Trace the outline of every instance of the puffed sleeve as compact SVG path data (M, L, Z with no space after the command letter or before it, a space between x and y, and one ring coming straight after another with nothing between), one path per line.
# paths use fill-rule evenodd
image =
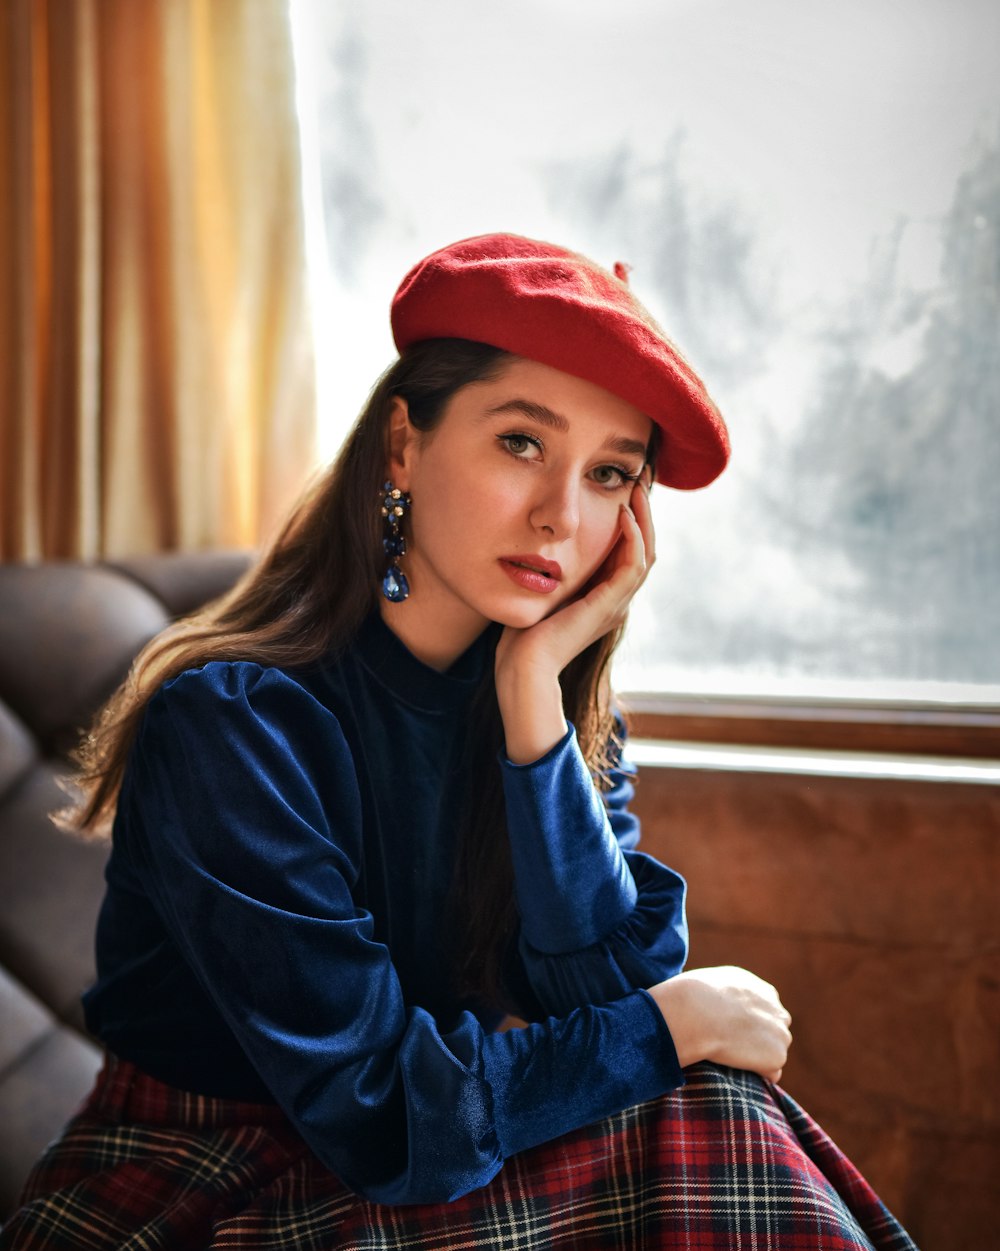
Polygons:
M507 819L520 920L519 953L531 990L545 1013L563 1014L580 1005L611 1001L638 987L649 987L681 972L688 952L684 879L637 848L640 824L627 807L633 796L632 771L620 754L609 776L610 788L602 799L581 752L573 726L563 739L539 760L522 766L501 759Z
M671 1040L652 999L642 991L518 1031L489 1035L468 1012L442 1026L419 1006L406 1004L386 947L374 939L373 919L354 899L362 858L362 808L353 759L336 717L286 674L254 665L213 663L165 684L148 706L120 800L129 807L127 853L170 934L273 1095L320 1159L356 1191L383 1203L444 1202L483 1185L500 1169L503 1157L683 1084Z

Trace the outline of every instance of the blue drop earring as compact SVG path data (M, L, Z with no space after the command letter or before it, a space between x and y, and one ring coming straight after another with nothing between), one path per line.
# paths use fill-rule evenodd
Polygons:
M386 481L379 493L382 497L381 514L384 520L383 549L388 565L382 580L382 593L387 600L396 603L404 602L410 594L407 579L400 569L397 561L406 554L406 542L401 530L402 519L411 506L411 495L395 487L391 481Z

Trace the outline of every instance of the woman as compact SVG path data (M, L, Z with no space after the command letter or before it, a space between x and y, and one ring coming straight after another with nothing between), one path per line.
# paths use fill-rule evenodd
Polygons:
M740 969L685 971L684 882L641 852L607 666L630 604L654 557L649 485L704 486L729 456L725 427L699 380L617 276L553 245L499 234L456 243L417 264L397 292L391 318L400 358L379 383L334 467L299 507L264 560L227 599L153 642L85 745L85 827L116 813L107 893L98 928L98 982L85 998L88 1023L109 1054L89 1102L36 1167L4 1247L738 1246L911 1247L912 1243L833 1146L776 1087L790 1042L789 1017L773 988Z

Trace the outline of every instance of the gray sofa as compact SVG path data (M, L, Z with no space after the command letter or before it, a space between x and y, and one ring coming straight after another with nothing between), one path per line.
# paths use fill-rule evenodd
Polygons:
M57 782L80 730L123 677L139 648L174 617L191 611L225 591L249 565L248 553L221 552L151 556L111 563L50 562L0 565L0 1006L0 1222L10 1210L32 1161L68 1118L88 1090L100 1062L100 1052L84 1030L79 996L93 978L93 933L102 893L107 844L77 839L58 830L46 815L62 801Z

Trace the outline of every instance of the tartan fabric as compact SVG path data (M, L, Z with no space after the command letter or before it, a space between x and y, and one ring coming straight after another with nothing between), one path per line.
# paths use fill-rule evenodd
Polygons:
M750 1074L703 1064L689 1070L686 1088L514 1157L488 1186L447 1205L392 1207L373 1204L350 1192L313 1157L277 1108L201 1097L173 1090L112 1058L84 1108L36 1165L23 1196L24 1205L0 1234L2 1251L56 1251L63 1248L187 1251L229 1248L312 1251L455 1251L477 1247L524 1251L546 1248L613 1248L617 1251L752 1249L756 1251L911 1251L915 1246L853 1166L787 1094Z

